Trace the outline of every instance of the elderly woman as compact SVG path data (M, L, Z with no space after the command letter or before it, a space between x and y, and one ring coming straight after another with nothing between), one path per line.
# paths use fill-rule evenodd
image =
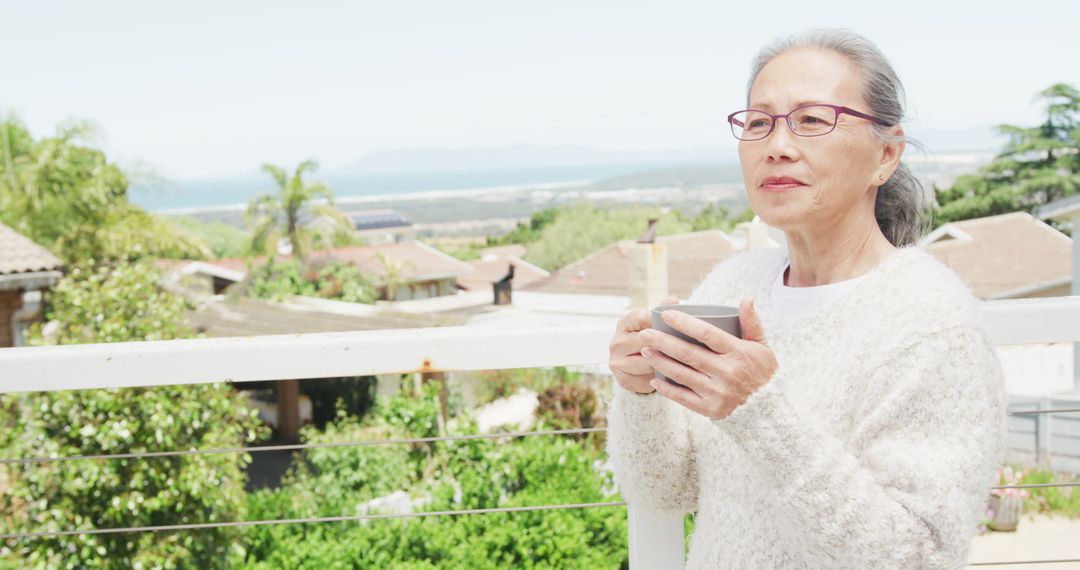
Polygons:
M672 327L704 343L705 348L651 329L648 310L635 310L622 319L610 347L610 366L617 380L609 410L608 450L616 481L628 502L663 512L697 512L688 561L689 568L955 568L963 566L997 466L1004 457L1005 412L1000 364L979 326L975 298L953 272L914 245L924 228L925 202L920 186L903 164L902 87L894 70L874 44L849 31L826 30L786 39L762 51L753 64L746 110L730 114L750 206L763 221L786 232L787 249L737 254L713 267L687 300L693 304L739 305L742 340L676 310L665 311L663 318ZM654 380L654 370L676 381Z

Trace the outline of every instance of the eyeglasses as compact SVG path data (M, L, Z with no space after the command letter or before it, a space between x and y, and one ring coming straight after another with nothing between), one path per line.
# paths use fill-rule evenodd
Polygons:
M743 141L753 141L767 138L774 129L777 119L784 119L792 132L798 136L809 137L822 136L833 131L841 114L848 114L886 126L893 126L889 123L876 117L846 107L826 104L813 104L799 107L786 114L771 114L764 111L749 109L730 114L727 119L736 138Z

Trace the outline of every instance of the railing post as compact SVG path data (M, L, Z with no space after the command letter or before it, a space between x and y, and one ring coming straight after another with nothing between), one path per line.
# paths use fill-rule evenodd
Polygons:
M299 429L300 425L299 408L299 380L281 380L276 383L277 393L278 426L280 440L290 443L295 443L299 441Z
M681 570L684 566L684 514L675 515L660 513L641 507L628 504L629 556L629 570Z

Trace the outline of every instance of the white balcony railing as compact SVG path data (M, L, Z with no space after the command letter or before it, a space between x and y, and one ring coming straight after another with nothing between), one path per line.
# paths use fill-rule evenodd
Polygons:
M385 373L499 369L607 364L609 343L615 328L611 326L537 327L454 327L230 338L0 349L0 393L207 383L223 381L236 382L371 375ZM983 322L993 343L1004 345L1080 341L1080 296L1048 299L991 302L983 305ZM628 505L630 565L632 569L682 567L684 548L683 517L662 515ZM195 528L302 522L334 522L395 517L476 514L506 510L525 510L622 506L622 502L599 503L393 515L365 515L298 520L217 522L200 525L83 530L75 529L45 533L0 535L0 540L67 534L173 531ZM116 457L144 457L198 453L225 453L239 451L232 449L120 454L116 456L20 459L3 458L4 464ZM1019 561L985 561L975 565L1013 565ZM392 442L345 442L321 446L398 443ZM316 446L302 444L277 448L299 449ZM1067 561L1080 562L1080 546L1074 558Z

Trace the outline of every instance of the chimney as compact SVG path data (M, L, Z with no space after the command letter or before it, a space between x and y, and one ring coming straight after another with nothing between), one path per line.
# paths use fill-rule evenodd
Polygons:
M652 307L661 303L668 294L668 260L666 244L656 242L656 226L659 219L651 218L645 231L636 243L630 244L628 252L629 270L629 288L630 304L632 308Z
M511 262L509 266L508 273L498 281L493 283L494 305L508 305L512 304L512 281L514 274L514 266Z

